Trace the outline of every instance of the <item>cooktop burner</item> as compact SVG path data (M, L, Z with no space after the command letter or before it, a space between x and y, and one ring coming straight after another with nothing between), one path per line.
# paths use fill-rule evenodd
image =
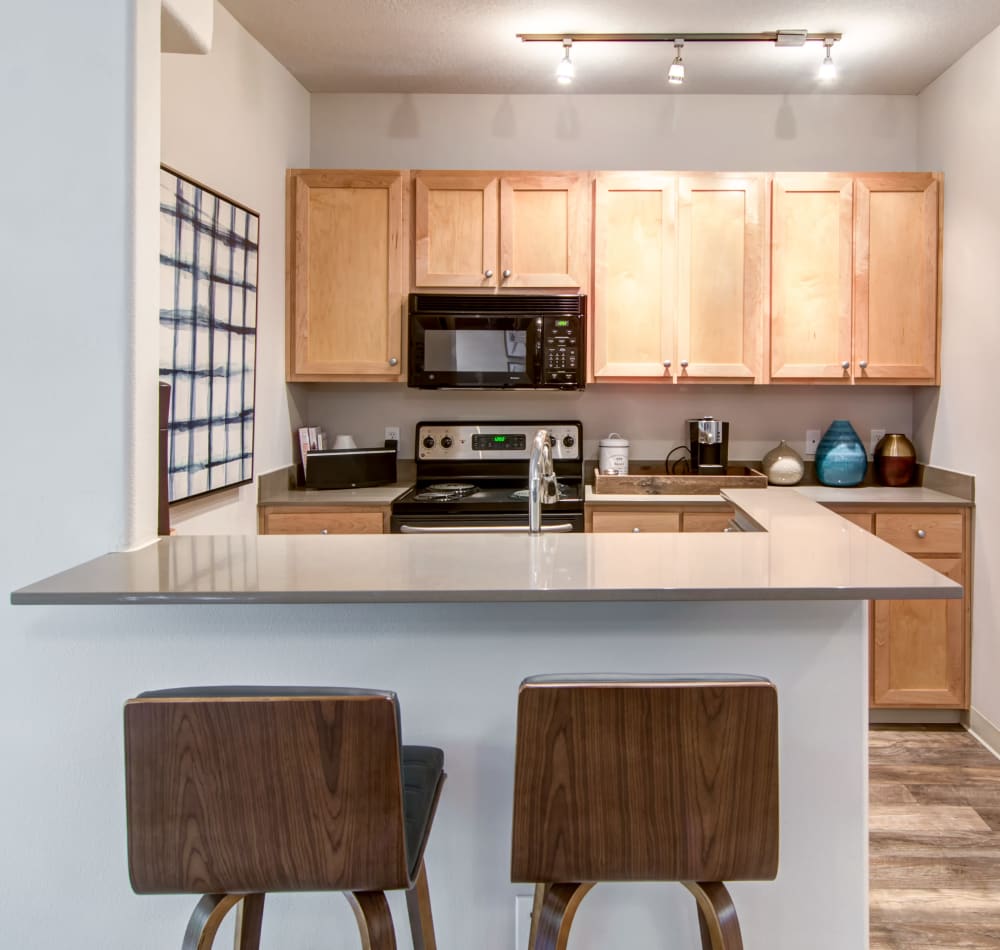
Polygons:
M450 501L472 494L477 491L477 486L471 483L455 482L443 482L429 485L424 488L418 489L414 497L419 500L433 501L437 500Z

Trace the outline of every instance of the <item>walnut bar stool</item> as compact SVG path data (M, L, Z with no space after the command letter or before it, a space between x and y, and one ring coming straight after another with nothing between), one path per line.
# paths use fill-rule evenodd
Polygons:
M565 950L575 912L586 893L598 882L680 881L696 898L703 950L743 950L737 913L723 881L775 879L778 861L778 802L777 694L773 684L760 677L723 675L661 676L587 674L531 677L521 683L518 701L511 882L536 884L530 950Z
M138 894L179 893L202 894L183 939L182 950L210 950L223 916L239 904L236 943L238 950L258 950L265 892L342 890L354 909L365 950L394 950L397 944L385 890L405 889L415 950L435 950L436 945L423 854L445 776L440 748L401 745L399 705L394 692L344 688L227 686L169 689L143 693L125 704L124 719L129 872L133 890Z

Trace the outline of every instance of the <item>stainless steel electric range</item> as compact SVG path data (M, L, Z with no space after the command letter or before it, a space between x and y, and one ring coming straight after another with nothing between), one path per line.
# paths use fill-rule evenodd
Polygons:
M554 466L559 483L559 500L542 507L542 530L548 532L582 532L584 528L584 493L581 422L577 421L547 422L506 421L477 423L463 422L423 422L416 424L416 486L392 503L391 532L400 533L528 532L528 468L532 443L539 428L549 430Z

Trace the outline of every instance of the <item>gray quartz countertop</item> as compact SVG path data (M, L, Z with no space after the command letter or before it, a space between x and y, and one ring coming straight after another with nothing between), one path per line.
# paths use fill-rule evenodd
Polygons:
M12 593L14 604L327 603L430 602L701 601L947 599L960 597L962 587L795 491L733 490L722 495L763 531L742 533L482 534L435 536L369 535L293 536L173 536L134 551L109 554Z

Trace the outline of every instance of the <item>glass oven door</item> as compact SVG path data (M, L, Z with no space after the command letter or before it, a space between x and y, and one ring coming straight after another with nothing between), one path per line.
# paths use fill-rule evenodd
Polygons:
M528 533L527 512L506 514L412 515L392 515L390 522L390 533L417 534L517 533ZM542 533L559 533L582 532L584 528L584 515L580 512L543 512L542 523Z

